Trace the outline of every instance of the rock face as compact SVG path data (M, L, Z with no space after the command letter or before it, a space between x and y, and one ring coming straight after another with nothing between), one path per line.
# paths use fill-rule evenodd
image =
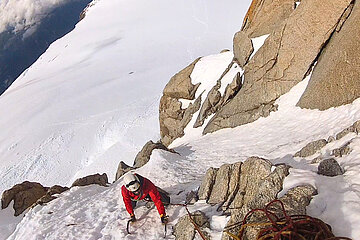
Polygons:
M195 93L199 85L193 85L190 76L196 64L200 59L199 57L192 63L184 69L179 72L172 77L169 82L165 87L162 97L160 101L159 116L160 128L161 140L164 145L167 146L175 139L184 135L183 130L188 123L191 119L192 114L200 108L200 104L191 105L186 109L182 109L182 105L179 99L195 100Z
M349 8L348 12L343 16L345 21L342 26L339 26L320 56L308 85L297 105L303 108L317 109L324 110L329 108L351 103L360 96L360 43L355 36L360 36L360 2L356 1L353 9Z
M227 104L223 106L211 120L205 128L204 133L209 133L223 128L234 127L254 121L263 116L268 116L270 112L276 110L274 103L276 99L287 92L305 77L319 53L337 26L337 24L350 4L351 0L331 0L325 2L321 0L305 0L291 13L289 17L272 32L263 45L249 62L245 65L244 82L243 86L233 99Z
M318 167L318 174L326 176L335 177L333 176L341 175L343 174L343 170L335 159L331 158L332 159L326 159L321 162L320 163Z
M91 175L81 178L77 179L72 185L71 187L78 186L85 186L93 184L98 184L98 185L106 187L108 183L108 178L106 174L106 173L102 174L103 175L97 174Z
M193 240L195 236L196 232L195 233L195 228L188 215L187 215L180 218L174 228L174 229L173 235L175 235L175 239L180 240ZM192 214L191 213L192 218L197 225L199 226L203 233L207 233L204 230L208 229L210 226L208 218L206 217L204 213L200 211L197 211Z
M296 157L306 157L310 156L314 154L318 151L328 143L327 140L323 139L322 139L312 142L309 143L294 155Z
M294 10L296 6L295 4L296 0L253 0L253 1L244 19L244 23L242 29L242 31L246 32L249 37L253 38L261 36L266 34L270 34L274 30L287 19Z
M7 208L11 201L15 201L13 207L15 211L15 216L17 216L24 212L27 209L35 204L42 204L50 201L56 198L53 194L59 194L69 189L68 188L59 186L54 186L50 188L41 186L41 184L34 182L25 181L24 183L18 184L7 190L3 194L1 200L1 205L2 209Z

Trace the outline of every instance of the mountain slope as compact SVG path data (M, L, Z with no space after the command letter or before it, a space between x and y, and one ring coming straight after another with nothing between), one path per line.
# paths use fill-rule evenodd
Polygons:
M70 184L78 177L97 172L105 172L113 179L119 160L131 163L140 147L149 139L159 140L158 121L158 104L162 89L165 84L175 72L194 58L198 56L217 52L226 47L231 48L233 33L241 27L242 17L251 1L241 2L229 0L218 3L207 3L203 1L173 1L158 0L150 2L143 0L133 1L124 0L120 1L94 1L94 5L88 10L87 15L76 27L74 31L52 44L36 63L26 70L0 98L1 131L0 142L0 175L2 179L0 186L0 192L9 187L26 179L47 184Z
M295 105L308 84L308 78L294 87L290 92L279 99L279 111L271 113L269 117L260 119L252 123L232 129L225 129L202 137L192 133L191 129L183 138L171 144L180 155L170 153L157 150L152 154L150 162L141 168L137 172L151 179L157 185L170 192L173 203L180 203L184 201L186 192L197 189L206 170L209 166L218 167L222 164L243 161L249 156L256 155L270 159L274 163L280 163L284 162L292 166L289 177L286 178L283 193L292 187L306 183L314 185L318 190L318 195L314 197L308 209L310 215L321 218L332 226L334 233L338 236L347 236L357 240L360 236L358 227L360 209L359 200L359 157L360 151L357 146L360 138L355 134L350 134L343 138L335 141L322 150L323 155L329 154L332 149L342 145L348 141L352 140L353 151L347 156L337 159L346 171L344 175L331 178L316 174L318 164L311 164L311 159L302 159L291 157L295 152L311 140L328 137L340 131L353 122L354 118L360 118L360 104L358 100L351 104L322 112L314 110L302 110ZM150 210L141 204L135 211L140 221L131 227L132 235L126 234L126 224L128 215L123 204L120 192L122 181L120 180L107 188L95 186L72 189L44 207L39 206L29 212L9 239L21 239L25 236L33 236L29 239L160 239L163 235L163 231L158 214L154 208ZM190 211L203 210L211 220L211 233L212 239L220 239L227 217L220 212L216 212L217 206L211 206L201 201L190 207ZM170 217L170 226L174 225L179 217L187 213L182 207L170 206L166 209ZM171 235L166 239L175 239Z

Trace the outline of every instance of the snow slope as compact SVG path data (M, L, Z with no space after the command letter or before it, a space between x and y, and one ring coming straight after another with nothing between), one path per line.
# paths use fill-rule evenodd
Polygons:
M250 0L243 1L227 0L222 1L184 0L156 0L152 1L140 0L94 0L94 4L89 10L85 19L81 21L71 33L52 44L36 63L24 72L0 98L0 184L0 192L24 180L37 181L47 186L55 184L69 185L78 177L99 172L106 172L112 182L118 164L122 160L131 165L135 155L147 140L159 140L158 107L163 87L174 74L199 56L218 52L224 48L231 48L233 34L240 28Z
M136 172L149 178L157 185L170 192L173 203L183 203L187 192L197 189L204 174L209 166L218 167L224 163L232 163L245 160L249 156L255 155L270 159L274 163L286 163L291 165L290 175L285 180L283 193L292 187L305 183L314 185L318 190L318 195L314 197L308 209L310 215L321 218L332 226L334 233L338 236L346 236L356 239L360 239L360 231L358 227L360 222L360 166L360 137L352 133L327 145L321 151L324 156L329 156L331 150L352 141L351 145L352 151L349 155L337 159L346 172L343 176L329 177L317 175L317 164L310 163L313 156L307 159L293 158L292 155L309 141L332 136L360 118L360 99L351 104L323 111L301 109L295 106L308 82L309 77L297 85L293 89L278 100L279 110L270 114L268 118L261 118L255 122L232 129L226 129L204 136L194 134L189 127L186 136L171 144L181 155L155 150L150 161ZM131 226L132 235L126 234L126 224L129 217L121 198L120 189L122 179L108 187L92 186L73 188L54 201L43 207L38 206L27 213L15 231L8 239L41 239L146 239L153 240L162 238L164 233L157 211L153 208L149 209L140 204L134 212L140 221ZM201 201L190 207L190 211L203 210L211 220L211 239L219 239L228 218L216 212L217 206L211 206ZM186 214L182 207L170 206L166 210L170 218L169 228L175 224L178 218ZM213 71L213 65L221 56L213 56L207 65L209 71ZM165 239L175 239L171 234ZM222 54L223 60L227 60L226 54ZM194 70L198 67L207 68L200 63Z
M79 23L73 32L53 44L45 54L0 98L1 130L0 141L2 189L24 179L37 180L47 185L71 183L77 176L104 171L113 176L120 159L130 163L141 146L149 139L157 139L159 132L157 120L158 102L163 87L172 75L199 55L213 54L225 47L230 48L233 33L239 28L240 19L226 40L224 36L218 36L221 26L230 23L234 24L236 1L209 3L202 1L141 1L118 1L114 2L101 0L91 9L84 21ZM186 134L171 145L180 155L155 150L148 164L137 171L171 193L173 203L184 202L186 192L197 189L207 168L244 160L254 155L270 159L274 163L285 162L293 167L284 184L284 193L288 188L305 183L313 184L319 192L308 208L308 213L331 224L336 235L360 239L360 176L360 138L353 133L329 144L321 150L324 156L329 156L332 149L342 146L351 140L352 153L337 160L346 171L344 175L332 178L316 175L317 165L309 163L312 158L292 158L293 154L309 142L334 135L360 118L360 99L348 105L323 111L299 109L295 105L307 85L307 78L278 100L279 110L268 117L233 129L226 129L204 136L190 125L186 128ZM60 239L143 239L156 240L164 236L157 211L140 205L134 212L140 220L131 227L132 234L128 236L125 229L128 217L121 198L120 190L121 180L107 187L93 186L73 188L45 206L38 206L26 213L23 219L11 217L11 209L0 210L0 238L21 240ZM209 56L198 62L191 77L194 82L201 82L200 91L209 91L217 73L222 73L232 56L230 52ZM211 219L211 234L214 239L220 239L222 229L228 219L209 205L200 202L189 208L203 210ZM166 209L170 219L169 230L186 211L181 207L170 206ZM232 69L228 74L234 74L242 69ZM217 21L221 16L227 18L223 21ZM170 8L177 11L163 11Z

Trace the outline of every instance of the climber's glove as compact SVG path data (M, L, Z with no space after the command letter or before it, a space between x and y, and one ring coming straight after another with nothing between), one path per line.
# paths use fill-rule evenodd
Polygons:
M162 224L167 224L168 222L168 216L164 215L166 214L161 214L160 216Z
M130 216L130 220L131 222L135 222L136 220L136 218L134 214L132 213Z

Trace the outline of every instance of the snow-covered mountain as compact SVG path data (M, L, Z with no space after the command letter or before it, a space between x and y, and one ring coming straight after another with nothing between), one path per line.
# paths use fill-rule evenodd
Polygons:
M162 89L171 76L194 58L218 52L225 48L231 48L233 33L240 29L249 2L215 2L207 3L203 1L158 1L94 1L92 7L88 9L86 16L73 31L51 45L38 61L23 73L0 98L0 109L2 132L0 139L1 144L0 191L27 179L38 181L44 184L70 184L78 177L97 172L106 172L113 180L119 160L131 163L138 151L148 139L159 139L158 120L158 104Z
M55 184L70 185L76 178L98 172L106 172L112 181L120 160L131 165L135 155L146 141L161 139L158 125L160 96L166 96L169 87L174 92L179 90L165 85L174 74L200 56L209 55L198 60L187 77L196 88L189 99L178 97L180 109L185 111L200 102L203 107L208 100L207 96L217 85L222 98L228 85L240 74L247 74L252 70L237 64L230 65L234 60L234 52L228 51L218 52L225 48L232 49L233 34L240 30L245 13L250 3L228 0L216 3L201 1L112 1L98 0L88 9L85 19L79 23L73 31L54 43L0 98L1 133L0 192L24 180L37 181L48 187ZM200 127L193 127L202 110L193 111L181 134L170 145L179 155L155 149L148 163L136 171L170 193L173 203L183 203L187 193L198 188L207 169L227 163L243 162L251 155L268 159L274 164L285 163L291 166L290 173L285 179L281 196L291 188L303 184L311 184L319 191L306 210L309 215L320 218L331 225L335 235L359 239L360 205L359 153L357 129L348 127L360 118L360 103L358 99L348 104L322 111L305 109L296 106L311 81L312 71L307 71L304 78L285 91L272 103L277 108L236 128L222 129L203 136L205 127L217 112L209 114ZM15 218L10 207L0 211L0 239L161 239L164 233L157 212L140 205L135 211L138 221L132 228L132 235L126 232L127 215L120 192L121 179L107 187L95 186L73 187L45 206L38 206ZM198 201L195 205L189 206L190 211L201 210L210 218L210 239L221 239L224 228L230 217L203 201ZM330 177L317 174L317 157L330 158L336 149L349 145L351 152L336 159L345 171L342 176ZM248 38L254 49L246 61L256 66L256 59L266 60L267 49L273 47L274 33ZM325 139L326 144L314 154L307 157L296 156L296 152L309 143L319 139ZM166 211L170 217L169 230L186 212L182 206L169 206ZM320 4L320 1L289 2L289 9L308 10L306 3ZM295 53L290 59L284 54L285 60L277 55L279 64L295 59ZM337 134L347 128L341 139ZM307 59L312 70L314 61ZM278 48L287 47L285 40ZM169 231L167 239L175 239ZM258 1L253 1L251 9ZM340 8L338 16L343 16ZM289 66L283 70L284 76Z
M33 64L42 53L44 53L51 43L71 31L79 20L80 14L91 0L76 0L72 1L59 1L53 2L47 1L31 3L31 1L0 1L0 82L0 94L2 94L15 79L26 69Z

